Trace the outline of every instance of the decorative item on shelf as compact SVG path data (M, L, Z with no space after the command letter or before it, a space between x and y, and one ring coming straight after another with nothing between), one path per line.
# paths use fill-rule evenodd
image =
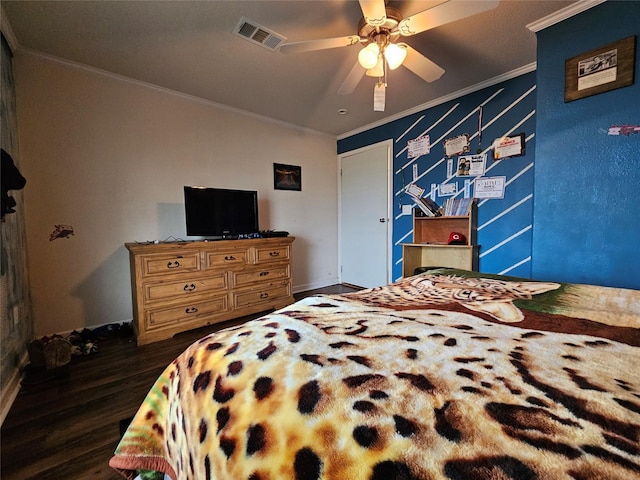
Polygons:
M458 232L451 232L449 236L447 244L450 245L466 245L467 243L466 237L462 234Z
M450 198L445 201L443 209L443 215L448 216L464 216L469 215L473 202L474 198Z
M432 217L442 216L442 208L438 205L432 200L428 197L414 197L414 201L416 204L424 214L425 216Z
M414 183L410 183L405 190L412 198L414 202L419 208L425 216L431 217L438 216L442 215L442 210L440 206L429 197L421 197L425 190Z

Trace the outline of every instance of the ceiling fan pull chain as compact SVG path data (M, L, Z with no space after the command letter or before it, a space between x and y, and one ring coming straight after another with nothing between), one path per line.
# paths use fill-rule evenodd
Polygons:
M387 84L387 73L388 63L385 58L384 55L382 59L383 65L383 73L384 77L383 78L384 85L386 88Z
M385 111L385 96L386 90L384 82L377 82L374 88L374 111Z

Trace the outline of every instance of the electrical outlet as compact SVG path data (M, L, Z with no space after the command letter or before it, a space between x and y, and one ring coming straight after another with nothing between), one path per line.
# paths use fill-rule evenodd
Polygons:
M407 205L403 204L402 207L402 214L405 215L411 215L412 213L412 205Z

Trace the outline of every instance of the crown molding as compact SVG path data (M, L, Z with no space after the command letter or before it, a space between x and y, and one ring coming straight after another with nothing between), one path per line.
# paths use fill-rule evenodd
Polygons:
M547 16L526 25L527 29L535 33L536 33L548 27L556 24L567 19L605 2L607 0L580 0L575 3L557 11Z
M536 70L538 64L534 62L489 79L479 83L417 106L394 115L385 118L373 123L363 126L351 131L338 135L336 139L341 140L391 122L405 117L459 98L466 95L531 72Z

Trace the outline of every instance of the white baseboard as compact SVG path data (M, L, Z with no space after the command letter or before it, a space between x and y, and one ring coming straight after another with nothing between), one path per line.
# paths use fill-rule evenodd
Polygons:
M28 355L25 351L17 369L13 373L7 384L5 389L0 394L0 425L1 427L9 411L19 392L24 369L28 361Z
M292 289L294 293L298 293L325 287L338 284L339 282L337 278L330 278L325 281L321 282L316 282L304 284L297 285L293 285Z

